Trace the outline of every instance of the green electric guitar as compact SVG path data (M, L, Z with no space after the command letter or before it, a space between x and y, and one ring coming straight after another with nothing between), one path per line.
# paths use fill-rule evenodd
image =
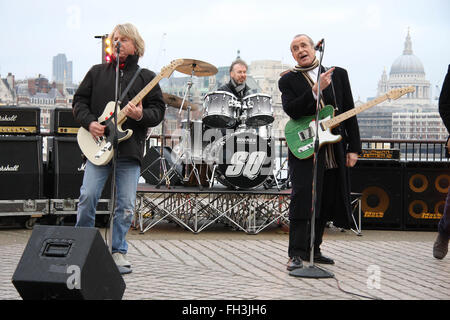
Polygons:
M403 88L393 89L387 93L358 107L352 109L344 113L334 117L334 106L328 105L321 109L319 113L319 124L318 128L319 132L319 148L324 144L332 144L338 142L343 138L339 135L335 135L331 133L331 129L337 126L342 122L388 99L397 99L407 93L414 92L414 87L411 86ZM306 116L296 120L290 119L285 126L285 137L289 148L294 155L300 159L306 159L312 156L314 152L315 132L316 128L315 121L315 116Z

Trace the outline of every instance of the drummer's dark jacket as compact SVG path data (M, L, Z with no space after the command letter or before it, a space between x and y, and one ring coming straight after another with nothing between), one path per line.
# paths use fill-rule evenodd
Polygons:
M346 165L346 153L350 152L361 153L361 146L359 129L356 117L351 117L331 131L335 134L340 134L343 140L332 145L339 170L339 182L335 189L341 193L340 202L336 204L336 211L330 214L335 225L344 228L349 228L351 214L350 203L350 186L349 171ZM313 162L312 158L301 160L294 156L289 150L288 161L292 184L291 202L289 214L290 219L310 219L312 203L312 180ZM283 109L289 117L296 120L302 117L315 114L316 100L313 95L311 87L301 73L291 71L281 77L278 84L281 92ZM350 84L346 70L336 66L332 76L332 80L336 97L334 97L332 86L328 86L323 92L324 105L334 105L336 115L354 108L354 104ZM317 194L318 198L316 210L317 217L320 217L320 206L322 198L322 184L325 167L325 149L322 145L319 154L317 184Z
M219 91L224 91L229 92L236 96L237 98L241 100L246 96L249 94L250 88L246 83L243 91L243 95L242 97L238 95L238 94L230 79L230 81L217 89Z
M83 128L89 131L89 124L93 121L97 121L102 114L108 102L115 101L115 84L116 72L115 63L94 65L87 73L76 92L73 99L73 113L75 118ZM143 118L139 121L129 118L122 124L122 129L133 129L133 135L128 139L119 143L118 152L118 157L124 157L136 159L142 164L143 153L147 128L156 126L164 119L165 107L161 90L158 84L142 99L143 113ZM141 69L139 75L123 100L121 106L121 110L132 99L155 77L155 73L147 69ZM120 92L124 91L138 69L138 56L128 56L123 67L120 71Z

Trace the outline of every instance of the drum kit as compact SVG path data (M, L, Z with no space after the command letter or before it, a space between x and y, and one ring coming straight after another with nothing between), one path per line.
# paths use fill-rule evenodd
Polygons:
M226 91L215 91L206 94L203 100L203 107L189 102L193 83L193 76L212 76L218 72L216 67L206 62L192 59L184 59L184 64L174 70L191 76L187 83L183 98L163 92L163 99L167 106L179 108L179 114L182 110L186 110L186 119L181 120L181 133L180 144L176 147L178 151L172 166L167 168L163 150L165 142L165 119L162 123L161 138L161 160L161 175L157 188L164 184L170 189L171 178L175 175L182 180L184 186L198 186L201 190L205 187L212 188L215 180L231 189L253 189L263 185L268 178L273 175L274 154L272 153L274 141L271 137L271 123L274 121L271 96L264 94L251 94L241 99ZM201 111L201 120L191 120L191 111ZM179 167L184 169L181 173Z

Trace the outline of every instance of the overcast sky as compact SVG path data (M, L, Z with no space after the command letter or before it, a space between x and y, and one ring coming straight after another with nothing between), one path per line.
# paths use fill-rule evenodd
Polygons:
M427 80L431 82L435 96L435 85L441 85L450 62L450 0L407 1L403 0L362 1L344 0L339 1L265 0L205 0L173 1L57 0L0 0L0 40L0 76L5 77L9 71L19 79L29 78L41 74L52 80L52 57L60 53L65 53L68 59L73 61L73 76L75 82L80 82L91 66L101 62L101 42L93 36L109 33L115 24L129 22L137 26L146 43L146 52L139 64L157 72L175 58L193 58L205 61L218 67L229 65L240 49L242 59L250 63L255 60L270 59L293 65L294 61L288 48L295 33L308 33L314 40L325 38L324 66L336 65L346 68L349 72L354 98L365 99L376 95L376 88L384 68L389 72L393 61L402 54L408 27L410 28L414 54L421 60L424 66Z

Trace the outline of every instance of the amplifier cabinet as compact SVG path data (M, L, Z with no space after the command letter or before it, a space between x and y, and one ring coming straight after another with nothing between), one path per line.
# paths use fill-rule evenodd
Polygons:
M404 219L406 228L416 230L437 230L438 223L443 213L446 198L450 182L450 162L434 162L430 163L422 162L407 162L405 166Z
M42 136L0 136L0 200L38 199L44 199L43 184Z
M48 185L47 196L51 199L78 199L80 194L80 189L83 180L85 164L81 151L78 145L76 137L63 137L57 136L48 138L48 155L49 159L47 176L51 183ZM104 199L108 199L111 193L110 187L111 189L110 177L106 183L101 198Z
M402 165L399 161L383 160L360 160L355 167L351 168L350 174L351 176L351 191L362 194L361 202L362 218L362 229L400 229L403 227L402 214L402 202L403 174Z

